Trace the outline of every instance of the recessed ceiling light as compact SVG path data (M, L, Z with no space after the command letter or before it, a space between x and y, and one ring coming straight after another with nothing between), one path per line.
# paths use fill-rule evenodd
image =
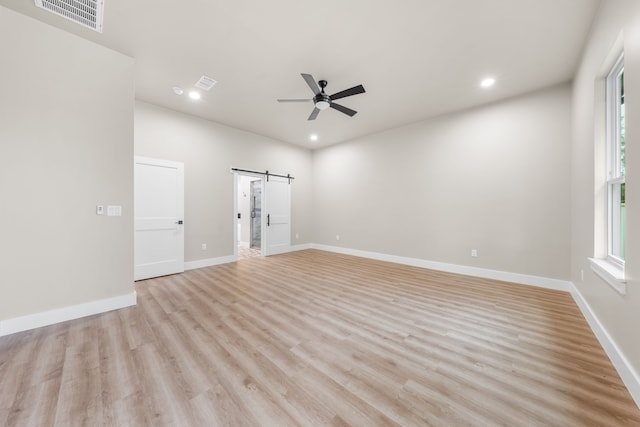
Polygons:
M318 135L316 134L311 134L310 136L310 140L313 141L317 141L318 139Z
M175 94L177 95L181 95L185 92L184 91L181 87L175 86L172 89Z
M189 93L189 97L194 100L199 100L201 97L200 93L196 91L190 91Z
M482 80L480 84L482 86L480 87L486 88L490 87L494 85L496 81L495 78L490 77Z

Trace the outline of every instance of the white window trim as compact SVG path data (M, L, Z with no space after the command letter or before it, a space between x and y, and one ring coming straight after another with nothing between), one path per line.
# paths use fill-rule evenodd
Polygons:
M625 262L624 260L618 257L613 254L613 235L619 232L620 222L619 213L615 212L613 208L613 186L625 183L625 177L618 177L607 182L607 242L607 261L615 265L624 270ZM617 228L614 228L614 223L612 219L617 213L617 218L618 224Z
M624 176L619 169L620 159L619 160L620 149L619 145L620 137L618 118L621 115L619 106L620 92L617 82L617 77L624 69L624 52L618 58L607 75L606 80L606 127L607 131L606 146L607 170L606 168L607 204L607 229L606 233L607 237L607 261L615 265L624 270L624 261L613 254L613 224L612 219L614 215L613 211L612 186L626 181ZM614 114L612 106L616 106Z
M623 295L626 295L626 281L624 268L605 259L593 258L589 258L591 269L601 278L618 292Z
M617 121L621 114L620 107L620 89L618 85L618 76L624 71L624 53L621 53L607 76L606 100L607 116L607 260L613 264L617 264L624 269L624 260L613 254L613 234L614 230L613 193L612 189L614 185L620 184L625 182L625 177L620 169L620 123Z
M604 258L588 258L592 271L620 294L626 295L625 261L612 254L612 193L611 189L613 185L625 182L625 178L619 169L619 157L620 147L618 146L620 136L617 121L619 114L618 106L619 96L617 85L617 77L624 68L624 53L619 53L615 58L615 62L610 62L611 66L606 70L605 79L606 110L605 125L606 132L605 143L606 163L605 174L605 183L607 194L606 200L607 208L605 225L606 229L606 254ZM612 105L616 107L616 111L611 110Z
M620 131L617 120L621 113L619 105L620 93L617 83L617 77L624 69L624 54L621 54L618 58L606 77L606 105L607 123L606 127L607 131L607 181L622 176L619 169L619 160L618 156L612 156L612 150L610 145L613 141L616 145L615 152L620 153L620 147L617 146L620 139ZM612 110L611 105L615 105L615 114L612 114Z

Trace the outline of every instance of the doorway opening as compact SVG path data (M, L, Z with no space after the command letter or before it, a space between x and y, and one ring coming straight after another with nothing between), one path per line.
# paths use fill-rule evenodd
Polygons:
M262 256L263 233L262 222L263 200L263 183L261 177L246 175L238 175L237 202L237 252L239 260Z
M243 259L247 257L268 256L289 252L291 248L291 183L295 178L289 175L270 174L268 171L260 172L243 169L231 168L234 175L234 212L233 243L235 259Z

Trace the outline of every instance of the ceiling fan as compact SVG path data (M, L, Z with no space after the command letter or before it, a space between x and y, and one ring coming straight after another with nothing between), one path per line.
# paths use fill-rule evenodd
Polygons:
M319 80L316 84L316 82L312 75L302 73L301 75L314 94L314 97L310 99L278 99L277 102L314 102L314 108L308 120L315 120L321 110L324 110L330 107L335 109L351 117L355 115L357 112L334 102L335 100L354 95L364 93L365 91L364 87L360 85L338 92L332 95L327 95L324 90L327 85L327 80Z

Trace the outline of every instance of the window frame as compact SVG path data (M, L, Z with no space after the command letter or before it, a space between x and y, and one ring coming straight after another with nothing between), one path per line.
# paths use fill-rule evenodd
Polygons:
M621 54L607 75L606 82L606 155L607 218L606 230L607 240L607 261L624 270L625 260L614 252L614 246L623 245L625 242L615 242L615 236L620 234L621 223L620 204L616 199L616 195L620 198L621 186L626 184L625 172L621 167L621 141L622 93L624 81L620 85L620 75L624 75L624 54ZM617 252L622 252L625 248L619 247Z

